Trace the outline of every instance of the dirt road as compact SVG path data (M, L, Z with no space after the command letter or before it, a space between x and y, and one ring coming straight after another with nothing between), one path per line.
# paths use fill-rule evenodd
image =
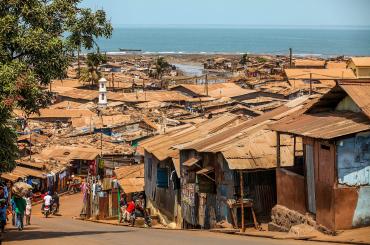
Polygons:
M117 226L88 222L71 218L78 215L81 207L80 195L61 197L61 212L62 216L53 216L47 219L41 216L39 205L33 208L32 226L26 226L24 231L20 232L8 224L8 230L4 237L4 244L16 244L39 245L45 244L50 245L84 245L107 244L111 245L120 244L128 244L139 245L144 244L157 245L190 244L194 245L201 244L224 245L228 243L235 245L244 244L268 245L289 244L321 244L323 243L304 242L247 237L219 234L203 231L189 231L167 230L145 229Z

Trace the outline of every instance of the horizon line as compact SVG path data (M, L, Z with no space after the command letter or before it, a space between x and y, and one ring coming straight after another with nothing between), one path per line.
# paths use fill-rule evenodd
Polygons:
M233 24L113 24L113 28L232 28L236 29L238 28L243 29L243 28L247 29L249 28L251 29L256 28L267 29L271 28L276 29L293 29L297 28L302 29L358 29L365 30L370 29L370 25L255 25Z

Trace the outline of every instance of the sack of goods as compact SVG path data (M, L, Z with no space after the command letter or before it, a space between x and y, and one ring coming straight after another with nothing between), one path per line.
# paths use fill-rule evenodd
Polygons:
M32 186L26 183L22 182L18 182L14 184L12 188L12 193L17 196L22 197L26 196L27 193L32 190Z

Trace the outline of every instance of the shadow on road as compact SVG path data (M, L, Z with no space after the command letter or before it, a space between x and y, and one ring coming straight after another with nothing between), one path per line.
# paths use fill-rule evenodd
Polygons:
M37 240L38 239L47 239L65 237L82 236L89 235L93 235L119 233L133 232L135 230L125 230L123 231L89 231L67 232L45 231L38 231L14 232L10 231L4 235L3 240L4 242L17 241Z

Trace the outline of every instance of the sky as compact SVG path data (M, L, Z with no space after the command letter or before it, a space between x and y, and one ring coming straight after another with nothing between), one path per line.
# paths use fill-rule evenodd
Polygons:
M318 27L323 26L370 26L370 0L82 0L81 6L91 8L95 10L103 8L111 19L112 23L114 27L137 25L148 25L161 26L174 25L197 26L222 25L229 26L314 26Z

